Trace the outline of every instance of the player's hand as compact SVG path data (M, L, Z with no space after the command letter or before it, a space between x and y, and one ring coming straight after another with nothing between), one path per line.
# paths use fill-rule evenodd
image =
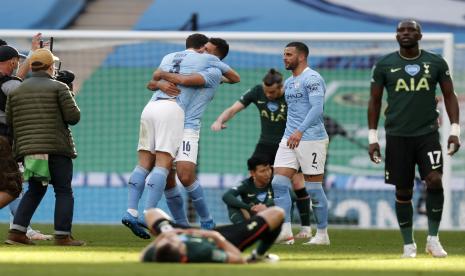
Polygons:
M454 135L450 135L448 139L448 155L452 156L453 155L459 150L460 146L460 142L459 137Z
M211 130L214 131L219 131L223 129L227 128L226 124L225 124L221 122L215 121L211 126Z
M380 147L378 143L374 143L369 145L369 154L371 161L377 164L381 162L381 160Z
M152 79L153 77L153 80L159 81L161 80L161 76L163 71L159 69L157 69L153 74Z
M297 148L303 135L301 131L296 130L288 139L287 142L287 146L291 149Z
M158 88L165 93L170 96L171 96L175 97L179 95L181 91L176 85L170 82L164 81L159 81L158 84Z

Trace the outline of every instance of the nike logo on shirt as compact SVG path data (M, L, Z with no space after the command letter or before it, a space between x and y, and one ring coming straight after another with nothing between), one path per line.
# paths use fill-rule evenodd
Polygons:
M394 73L402 69L400 68L391 68L390 71L392 73Z

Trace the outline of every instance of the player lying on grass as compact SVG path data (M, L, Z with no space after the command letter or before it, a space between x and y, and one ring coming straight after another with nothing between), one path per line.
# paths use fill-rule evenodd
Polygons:
M278 261L279 257L272 254L266 254L267 251L273 244L280 232L284 217L284 211L278 207L271 207L260 212L249 220L239 224L222 226L212 230L204 230L192 228L182 228L178 225L174 224L166 213L159 209L151 209L146 211L145 216L146 223L150 226L151 233L157 236L155 240L148 245L142 252L141 259L144 262L165 262L198 263L208 262L215 263L240 263L264 261ZM247 259L241 257L241 252L252 245L259 240L258 246Z

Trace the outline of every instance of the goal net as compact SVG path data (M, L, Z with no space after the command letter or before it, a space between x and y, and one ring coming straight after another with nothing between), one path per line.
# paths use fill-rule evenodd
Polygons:
M368 33L205 33L209 36L225 38L230 44L230 52L225 61L240 73L242 82L232 85L222 84L203 117L199 153L199 179L205 190L208 206L217 223L228 223L227 210L221 199L223 193L248 175L246 162L252 153L259 136L259 114L255 106L250 106L230 121L227 129L220 132L212 132L209 127L221 112L239 99L244 92L259 84L269 68L277 68L287 78L290 74L283 67L282 55L285 45L291 41L302 41L310 47L309 65L323 76L327 85L325 109L328 131L331 137L327 163L325 185L330 205L330 223L350 223L365 227L398 227L394 210L394 195L392 186L384 184L384 165L371 164L367 152L367 104L369 97L370 69L379 57L398 49L394 34ZM82 113L81 122L72 128L79 156L74 162L75 222L106 223L118 223L126 208L127 196L127 180L136 163L140 113L153 93L145 87L165 53L183 50L188 32L125 32L103 31L42 31L45 38L54 37L53 51L61 60L63 69L72 70L76 75L74 86L77 101ZM445 170L446 202L443 226L450 228L465 228L465 155L462 151L451 160L447 157ZM425 34L421 42L421 48L444 55L454 72L455 85L462 109L465 103L465 48L454 44L451 34ZM0 37L27 54L34 31L0 31ZM34 221L53 222L54 199L52 190L47 195L34 217ZM424 208L421 201L422 182L416 181L415 203L420 211ZM426 217L419 214L414 217L417 228L426 226ZM383 125L384 119L381 115L380 128L381 147L385 145ZM448 118L441 116L442 129L448 134ZM8 213L5 209L0 212L0 221L8 221ZM143 196L140 206L146 201ZM441 99L439 87L437 95ZM298 215L293 222L298 223ZM164 201L160 206L166 208Z

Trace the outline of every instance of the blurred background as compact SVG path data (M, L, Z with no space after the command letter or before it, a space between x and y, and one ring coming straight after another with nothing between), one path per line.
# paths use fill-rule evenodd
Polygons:
M191 30L226 38L232 49L225 61L241 74L241 83L233 85L222 85L203 117L200 143L199 178L205 189L214 219L220 223L228 222L226 209L221 200L223 192L247 176L246 162L253 151L259 135L259 114L255 107L250 107L236 116L221 133L212 132L209 128L218 115L250 88L258 84L269 68L275 67L288 77L282 63L282 52L285 45L292 40L303 40L310 48L310 65L321 73L327 84L325 115L331 119L328 130L331 136L325 186L330 203L331 223L373 228L397 228L392 187L384 184L383 167L374 165L368 159L366 111L369 94L370 70L378 58L398 48L395 38L396 23L401 19L414 17L422 24L425 37L422 48L448 56L461 109L465 106L465 1L380 0L376 1L308 0L227 1L221 0L18 0L2 2L0 13L0 37L27 55L33 33L42 32L45 40L54 37L54 53L61 58L62 68L76 72L74 87L82 114L81 122L72 128L79 156L74 163L75 223L118 223L126 208L127 180L136 163L140 113L153 93L144 87L164 55L184 48L184 40ZM461 150L451 161L452 175L447 179L449 210L445 224L448 229L465 229L465 151ZM33 222L53 222L54 193L49 192L33 218ZM421 200L422 182L417 180L415 199L417 206L416 227L426 227L426 217L422 215L423 205ZM443 39L428 39L428 33L451 33ZM8 207L0 211L0 222L9 221ZM196 220L195 214L190 211L192 221ZM462 111L461 126L465 119Z

